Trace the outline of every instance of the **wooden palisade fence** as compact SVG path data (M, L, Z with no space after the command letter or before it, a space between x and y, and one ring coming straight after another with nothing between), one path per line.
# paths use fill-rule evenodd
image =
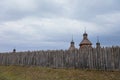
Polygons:
M89 69L106 70L116 70L120 71L120 47L107 47L105 48L86 48L78 50L71 51L65 50L57 50L41 51L37 51L29 52L31 51L25 52L8 53L0 53L0 65L28 65L32 66L32 65L45 67L60 68L72 68Z

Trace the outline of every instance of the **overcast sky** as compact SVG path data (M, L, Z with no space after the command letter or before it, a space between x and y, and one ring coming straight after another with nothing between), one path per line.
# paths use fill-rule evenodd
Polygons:
M40 50L45 49L43 50L54 49L68 49L73 35L74 41L77 48L79 48L79 43L81 42L83 33L84 33L86 26L86 32L88 33L88 37L91 41L93 44L93 46L95 46L97 38L98 35L102 46L105 46L120 45L120 0L0 0L0 52L12 51L13 48L16 48L18 52L19 51L36 50Z

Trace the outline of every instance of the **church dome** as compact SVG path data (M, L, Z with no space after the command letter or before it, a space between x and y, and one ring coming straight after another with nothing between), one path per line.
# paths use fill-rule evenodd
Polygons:
M85 32L83 35L83 40L81 41L79 46L81 47L84 46L91 46L92 45L91 41L89 41L88 37L87 39L88 34Z
M85 45L92 45L92 43L87 39L83 39L80 44L80 46Z
M69 50L72 51L76 49L74 44L73 37L70 45Z

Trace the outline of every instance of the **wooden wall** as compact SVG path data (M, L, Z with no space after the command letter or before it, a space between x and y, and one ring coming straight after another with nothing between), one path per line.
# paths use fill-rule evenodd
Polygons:
M74 68L89 69L106 70L119 70L120 72L120 47L107 47L105 48L86 48L78 50L71 51L65 50L59 50L39 51L35 51L29 52L31 51L25 52L8 53L0 53L0 65L21 65L40 66L44 67L61 68Z

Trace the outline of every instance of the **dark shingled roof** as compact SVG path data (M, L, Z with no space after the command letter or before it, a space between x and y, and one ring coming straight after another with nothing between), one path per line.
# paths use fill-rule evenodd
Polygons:
M92 43L87 39L83 39L80 44L81 45L92 45Z
M88 36L86 32L83 34L83 39L80 44L80 46L85 45L92 45L92 43L88 40L87 36Z

